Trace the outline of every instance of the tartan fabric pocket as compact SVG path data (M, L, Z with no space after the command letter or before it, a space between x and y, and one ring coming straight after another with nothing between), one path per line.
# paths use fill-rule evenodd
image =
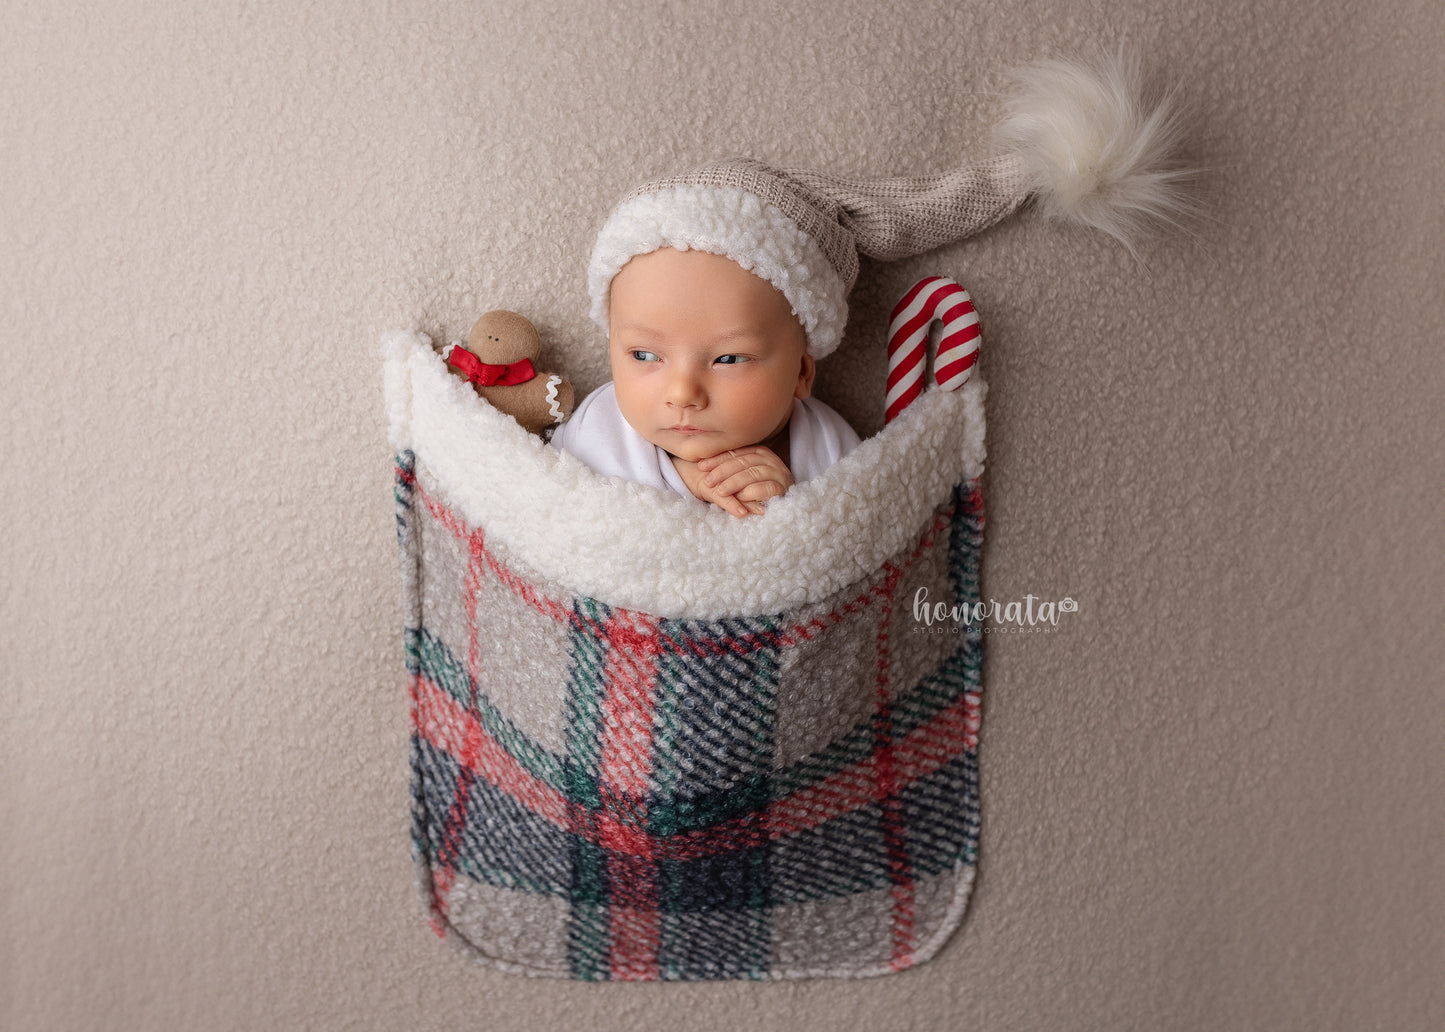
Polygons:
M422 449L400 448L395 470L398 528L407 598L406 652L411 694L412 846L422 896L436 931L479 958L510 971L592 980L764 979L863 976L900 970L932 957L963 917L977 857L981 633L972 625L928 626L914 619L914 597L952 604L977 601L982 505L976 476L958 482L876 567L826 593L762 613L664 614L593 597L533 565L494 530L464 514L447 462L429 463Z

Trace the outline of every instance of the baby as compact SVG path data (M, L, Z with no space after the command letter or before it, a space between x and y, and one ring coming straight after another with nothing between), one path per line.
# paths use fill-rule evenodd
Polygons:
M857 446L859 437L834 410L810 397L816 366L803 327L782 292L727 257L704 251L665 247L630 259L610 284L609 349L613 380L588 396L553 436L553 444L578 456L596 471L690 494L739 517L763 513L763 502L816 475Z
M612 381L591 393L551 440L597 471L699 498L740 517L762 514L765 502L818 475L859 445L858 436L835 411L810 396L817 362L839 346L847 316L847 298L859 272L859 252L887 261L914 255L976 232L1017 208L1024 198L1017 166L1007 161L962 168L940 175L870 181L801 170L782 170L748 159L731 159L647 183L624 198L600 230L588 270L593 319L608 333Z

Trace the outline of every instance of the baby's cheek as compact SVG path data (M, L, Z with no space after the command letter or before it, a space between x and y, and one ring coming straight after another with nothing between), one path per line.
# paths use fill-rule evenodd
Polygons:
M793 399L790 392L785 397L771 380L760 379L742 392L737 400L737 414L751 425L770 428L791 413Z
M640 412L644 407L649 396L646 386L635 374L618 376L614 376L613 387L619 408L626 415Z

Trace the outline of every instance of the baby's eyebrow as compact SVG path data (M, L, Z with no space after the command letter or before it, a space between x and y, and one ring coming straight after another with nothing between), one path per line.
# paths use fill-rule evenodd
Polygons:
M705 346L713 348L734 345L739 343L760 344L766 340L767 334L760 329L745 326L728 329L709 337ZM627 323L612 329L609 336L656 342L665 342L668 338L667 334L645 324Z
M730 330L716 335L711 339L711 343L715 346L739 341L760 342L766 338L766 334L754 328L744 327Z
M662 339L664 335L656 330L641 324L624 324L612 330L612 334L625 334L645 337L656 340Z

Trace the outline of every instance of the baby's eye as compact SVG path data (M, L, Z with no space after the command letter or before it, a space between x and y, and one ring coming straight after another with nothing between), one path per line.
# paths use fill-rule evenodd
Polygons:
M658 361L658 356L652 352L640 349L634 349L630 351L630 356L640 362L654 362Z
M741 355L731 354L719 356L715 361L718 364L723 364L727 365L734 364L738 364L746 361L746 357Z

